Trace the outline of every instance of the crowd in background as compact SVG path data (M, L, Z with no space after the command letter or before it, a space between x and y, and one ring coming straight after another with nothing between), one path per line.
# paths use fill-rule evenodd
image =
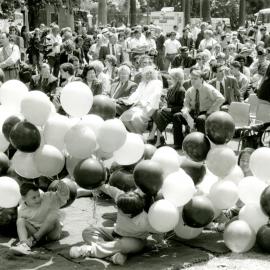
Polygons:
M183 139L186 134L195 128L200 131L204 132L204 123L209 114L220 109L226 111L231 102L243 102L252 94L256 93L260 101L266 104L270 103L270 91L268 90L270 82L270 37L265 26L248 24L244 27L240 27L237 31L232 31L231 27L221 21L214 27L208 23L203 22L199 24L188 25L180 32L177 25L172 32L164 33L160 26L152 24L143 26L139 25L129 28L124 25L118 28L109 26L99 28L95 30L82 26L77 33L68 27L61 29L54 22L48 27L42 24L32 32L28 32L23 26L20 33L15 26L11 26L8 33L0 32L0 79L2 83L10 79L18 79L28 85L31 90L41 90L49 96L56 106L60 113L62 113L59 97L62 89L67 83L74 81L82 81L89 86L94 95L105 95L115 100L117 114L130 132L143 133L152 124L148 140L158 146L164 144L162 133L169 123L173 123L174 144L175 148L181 148Z

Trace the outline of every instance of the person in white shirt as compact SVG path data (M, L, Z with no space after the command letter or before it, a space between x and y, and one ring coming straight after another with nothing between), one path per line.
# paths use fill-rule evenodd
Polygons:
M19 70L20 52L19 47L15 44L11 44L9 40L9 34L4 32L0 34L0 46L3 48L0 48L0 68L4 70L3 71L5 75L5 81L12 79L18 79L19 77Z
M164 42L165 52L165 61L164 66L165 66L164 70L168 70L170 65L173 61L175 57L178 53L178 51L181 46L180 42L177 40L176 39L176 34L175 32L171 32L170 34L170 38L168 39Z
M48 62L51 68L51 71L55 77L58 77L60 65L60 51L62 43L62 39L59 33L59 26L57 25L53 25L52 28L51 32L46 38L46 42L51 45L52 49L51 54L50 52L47 56L48 58Z
M203 51L208 48L211 47L212 49L216 46L214 45L218 42L212 37L213 35L213 31L207 29L206 31L205 29L204 35L204 39L200 42L199 49L201 49Z
M137 55L141 55L145 54L146 49L147 47L147 43L145 42L145 38L142 38L142 35L140 31L139 30L135 30L134 33L134 38L131 39L129 45L130 47L132 60L134 60L134 59Z

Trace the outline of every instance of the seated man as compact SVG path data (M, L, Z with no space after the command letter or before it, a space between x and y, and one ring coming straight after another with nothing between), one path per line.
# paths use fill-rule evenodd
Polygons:
M137 86L138 85L130 80L130 75L131 71L129 67L126 65L121 65L118 70L119 80L118 80L112 84L110 93L110 97L116 100L116 112L119 117L126 109L127 109L125 103L125 98L127 98L136 90Z
M193 128L192 124L195 123L195 126L198 131L204 133L205 131L205 122L207 117L212 113L219 110L220 106L224 103L225 99L220 92L211 85L205 82L203 78L204 75L202 71L194 69L191 73L191 83L192 87L187 90L184 101L184 106L181 112L174 115L173 121L175 132L176 133L183 137L182 130L182 126L187 124L192 128Z
M179 48L180 54L177 54L173 61L171 65L173 69L174 68L180 67L184 69L188 69L192 67L192 66L196 64L196 60L189 55L189 52L188 47L184 47L186 46Z
M47 63L44 63L41 65L41 69L40 74L32 76L29 87L31 91L32 90L40 90L46 94L51 98L53 97L51 96L55 93L58 82L58 79L50 73L50 67Z
M217 64L212 67L213 72L216 74L216 78L215 78L208 83L213 86L224 96L225 100L224 105L228 105L232 102L234 101L239 102L240 100L240 93L238 84L235 78L231 76L226 76L225 73L225 66L221 64Z

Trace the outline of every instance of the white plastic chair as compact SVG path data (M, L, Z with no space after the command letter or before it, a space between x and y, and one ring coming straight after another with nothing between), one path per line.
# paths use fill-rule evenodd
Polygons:
M256 94L250 94L248 100L248 102L246 103L250 104L250 117L256 119L256 116L258 104L258 98Z
M250 122L250 109L251 105L247 103L237 102L232 102L229 107L228 112L231 115L234 120L236 128L240 128L246 126L248 126Z
M261 121L265 123L266 122L270 122L270 105L262 102L259 102L257 107L256 116L256 120L257 120Z

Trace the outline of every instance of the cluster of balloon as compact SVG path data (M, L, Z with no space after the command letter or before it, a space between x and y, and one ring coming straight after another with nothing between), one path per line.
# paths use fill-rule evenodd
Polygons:
M118 188L123 191L127 192L136 188L133 174L129 172L124 169L119 169L121 170L117 170L110 175L109 182L110 185Z
M57 189L58 182L61 181L65 183L69 190L69 198L67 202L62 208L64 208L72 204L75 200L77 196L77 186L75 182L68 178L65 178L58 181L57 180L52 182L48 188L48 191L56 191Z
M81 187L87 189L94 189L98 187L105 181L106 177L106 170L101 162L93 158L89 158L79 162L76 166L74 170L74 178L77 184Z

